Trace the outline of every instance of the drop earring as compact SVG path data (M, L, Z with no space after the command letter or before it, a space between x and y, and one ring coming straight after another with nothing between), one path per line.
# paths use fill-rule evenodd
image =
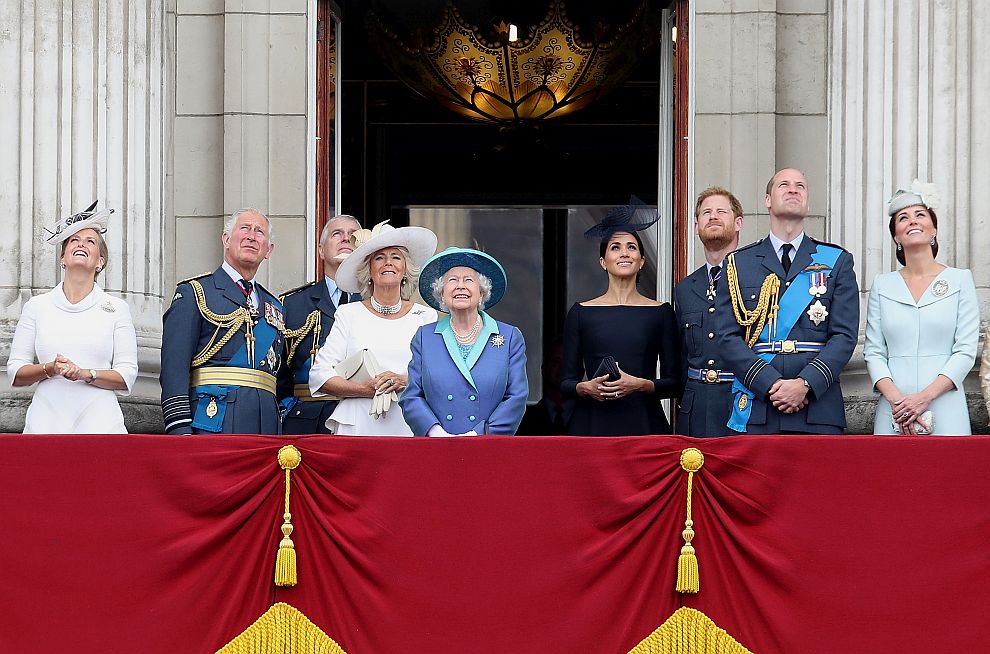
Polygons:
M900 242L895 241L896 245L896 249L897 251L901 251L903 248Z

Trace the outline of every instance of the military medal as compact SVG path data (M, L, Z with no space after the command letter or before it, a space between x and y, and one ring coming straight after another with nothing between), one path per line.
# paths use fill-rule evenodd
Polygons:
M217 415L218 411L218 406L216 402L216 399L211 397L210 401L206 409L206 413L207 417L212 418Z
M280 331L284 331L284 321L282 312L270 302L266 302L264 307L265 311L265 320L271 325L275 327Z
M821 302L820 300L816 300L809 308L807 314L809 318L816 326L822 323L829 314L825 306Z
M277 357L273 347L270 347L267 353L266 358L269 367L273 372L276 369Z
M949 290L949 285L947 281L942 278L935 283L932 291L935 296L940 297L944 296Z
M491 339L491 342L494 347L498 348L504 345L505 339L501 334L494 334Z
M749 400L748 396L745 394L741 394L737 403L738 408L740 411L745 410L748 404Z
M715 286L713 281L709 286L706 292L706 297L708 301L714 301L716 295L716 291Z
M825 294L827 291L827 273L823 272L812 272L809 276L809 294L818 297Z

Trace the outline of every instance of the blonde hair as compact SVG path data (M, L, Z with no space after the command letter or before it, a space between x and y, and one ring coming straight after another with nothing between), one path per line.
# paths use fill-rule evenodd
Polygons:
M401 252L404 258L406 269L400 287L400 296L402 300L410 300L415 291L421 269L412 260L408 249L403 246L387 246L369 254L361 263L355 271L355 276L363 299L369 298L373 292L373 285L370 272L370 262L373 256L384 249L394 248Z

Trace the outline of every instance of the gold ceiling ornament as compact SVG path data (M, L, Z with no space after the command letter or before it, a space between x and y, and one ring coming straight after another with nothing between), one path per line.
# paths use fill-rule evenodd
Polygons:
M742 645L701 611L687 607L680 607L665 622L630 651L629 654L753 654Z
M452 3L447 4L436 27L426 36L422 30L415 32L407 43L371 9L368 15L369 36L386 63L400 79L420 94L436 98L446 107L466 117L496 124L514 124L561 116L582 109L602 95L622 84L645 53L655 46L660 28L659 18L649 0L643 0L629 20L618 26L597 25L589 40L566 15L564 0L551 0L547 15L524 37L510 42L510 25L504 21L487 30L492 38L486 38L482 29L467 23Z
M271 607L249 627L219 650L216 654L346 654L342 647L310 620L307 616L291 605L280 602Z
M697 557L692 543L695 533L693 529L692 504L693 475L704 466L704 454L698 449L693 447L682 450L680 458L680 466L688 473L686 501L686 516L685 527L682 533L685 543L682 547L678 560L676 591L683 593L698 593L700 589L700 581Z
M277 551L274 581L275 585L280 587L293 586L297 585L297 570L296 553L291 536L294 528L291 522L290 503L290 488L291 470L297 468L301 462L301 453L294 445L286 445L279 449L277 458L279 466L285 471L283 524L280 529L283 535Z

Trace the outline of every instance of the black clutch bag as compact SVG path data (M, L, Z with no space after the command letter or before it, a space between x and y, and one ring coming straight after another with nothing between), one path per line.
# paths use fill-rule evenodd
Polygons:
M608 381L617 381L620 377L620 373L618 365L614 358L611 356L605 356L601 361L596 371L592 377L595 378L600 377L604 375L608 375Z

